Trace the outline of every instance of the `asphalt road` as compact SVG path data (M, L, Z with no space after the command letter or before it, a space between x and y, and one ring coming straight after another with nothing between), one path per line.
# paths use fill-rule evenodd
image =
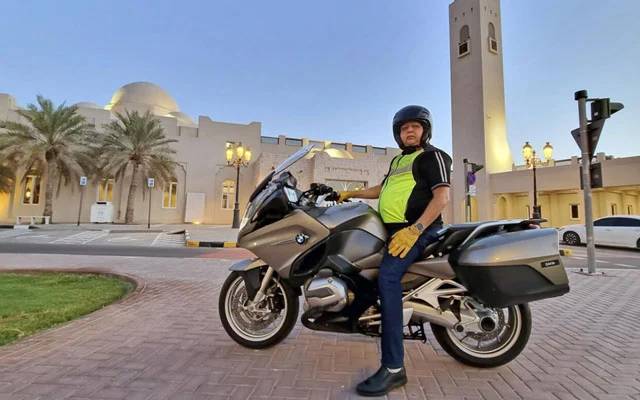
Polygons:
M617 269L640 268L640 251L632 249L624 249L605 247L596 247L596 264L598 269ZM570 246L562 245L561 248L570 249L573 254L562 258L566 268L587 268L587 249L583 246Z
M20 243L43 244L92 245L107 246L142 246L165 247L184 247L185 243L184 234L171 234L158 230L121 231L117 230L83 229L62 229L58 230L52 229L1 229L0 234L0 243Z
M226 258L230 259L239 258L229 251L235 250L237 255L239 251L234 249L189 248L183 247L154 247L134 245L89 245L65 244L0 242L0 253L51 254L98 255L123 256L136 257L159 257L182 258Z
M89 244L47 243L11 241L0 241L0 253L49 254L103 255L138 257L200 258L237 259L251 257L251 253L242 249L167 247L160 247L133 245L129 243L125 245L115 244ZM640 251L608 248L596 248L597 269L619 269L640 268ZM563 257L564 266L568 268L587 268L586 247L562 246L562 248L571 249L572 255Z

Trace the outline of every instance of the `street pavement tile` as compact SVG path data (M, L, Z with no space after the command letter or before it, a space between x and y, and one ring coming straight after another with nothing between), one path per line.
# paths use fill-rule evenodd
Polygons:
M72 322L0 348L0 399L42 398L53 399L323 399L360 399L353 386L377 370L379 359L379 341L368 337L309 331L298 324L287 339L277 346L263 350L250 350L237 345L224 332L218 317L217 296L231 261L216 259L163 259L57 255L6 255L2 259L0 268L94 268L133 276L146 285L129 298ZM571 292L565 296L532 304L533 330L528 347L514 362L496 369L479 369L465 366L450 358L438 345L431 333L427 331L427 343L407 342L405 346L408 386L390 393L387 399L581 399L640 399L640 299L640 270L610 270L607 277L590 277L570 272Z

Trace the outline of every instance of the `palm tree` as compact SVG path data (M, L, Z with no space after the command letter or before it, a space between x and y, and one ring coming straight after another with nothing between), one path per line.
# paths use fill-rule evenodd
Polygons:
M78 179L93 162L87 152L88 137L93 131L93 126L87 122L83 116L77 113L77 107L71 106L67 107L64 103L56 107L52 101L41 96L37 96L37 105L29 104L26 109L20 109L15 112L27 122L0 121L0 128L4 128L6 132L0 136L0 158L15 160L24 168L25 173L35 169L47 176L45 190L45 204L43 215L52 217L53 195L54 187L59 191L61 183L67 184L71 179Z
M120 179L130 170L132 175L127 200L127 205L124 222L128 224L134 222L134 203L138 184L143 182L145 178L153 176L159 184L170 182L174 177L174 170L177 164L173 159L175 152L168 144L178 141L174 139L167 139L159 120L148 112L142 115L136 111L132 112L128 111L124 114L116 113L116 119L104 126L105 132L101 140L100 151L101 162L100 167L104 174Z
M15 173L12 168L7 165L0 164L0 193L9 193L13 189L15 177Z

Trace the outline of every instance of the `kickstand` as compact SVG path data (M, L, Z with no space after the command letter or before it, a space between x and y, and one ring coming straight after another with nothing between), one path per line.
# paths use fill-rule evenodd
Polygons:
M407 338L408 339L415 340L419 340L426 344L427 340L426 334L424 328L424 324L425 323L422 322L418 323L410 323L408 324L409 334ZM416 331L413 330L413 328L416 328Z

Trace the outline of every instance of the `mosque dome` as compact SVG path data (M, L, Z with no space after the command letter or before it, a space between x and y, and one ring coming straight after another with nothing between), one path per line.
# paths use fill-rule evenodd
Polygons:
M157 85L147 82L134 82L123 86L114 93L109 104L104 108L113 112L136 111L143 113L149 110L153 115L165 116L172 113L179 112L179 108L175 100L163 89Z
M73 105L79 108L98 109L102 109L104 108L95 103L91 102L78 102Z
M196 125L191 118L187 114L177 111L169 113L169 115L176 118L179 126L196 127Z

